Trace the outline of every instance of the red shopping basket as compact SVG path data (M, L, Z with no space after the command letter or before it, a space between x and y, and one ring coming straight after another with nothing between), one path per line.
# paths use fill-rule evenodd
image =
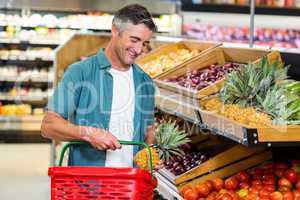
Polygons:
M68 143L63 147L60 158L58 167L49 167L48 173L51 178L51 200L133 200L152 200L154 195L154 190L157 185L157 181L152 174L152 156L148 144L132 141L120 141L121 144L126 145L142 145L148 148L150 172L145 170L133 168L119 168L97 167L61 167L65 152L72 144L88 144L81 142L72 142Z

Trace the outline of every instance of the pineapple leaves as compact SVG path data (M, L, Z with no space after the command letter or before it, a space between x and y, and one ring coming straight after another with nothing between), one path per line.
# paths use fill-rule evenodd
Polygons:
M160 158L162 158L166 160L169 160L169 158L175 155L181 156L185 153L178 147L191 141L190 140L184 131L180 131L178 126L176 125L176 121L173 121L173 123L170 119L169 121L162 121L156 130L155 137L159 154Z

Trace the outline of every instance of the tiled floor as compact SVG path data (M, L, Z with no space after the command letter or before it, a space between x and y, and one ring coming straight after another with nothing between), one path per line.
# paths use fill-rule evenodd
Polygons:
M3 200L50 200L50 180L47 174L50 158L50 144L0 144L0 199Z

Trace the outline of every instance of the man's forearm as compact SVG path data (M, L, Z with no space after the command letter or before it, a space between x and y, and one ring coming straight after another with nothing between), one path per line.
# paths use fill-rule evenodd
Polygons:
M85 132L84 132L82 127L75 125L59 116L58 114L50 112L47 112L46 115L43 120L41 128L42 135L47 138L53 139L59 141L81 140L83 140L85 135Z
M147 129L146 137L145 142L148 144L154 144L155 142L155 127L153 124L152 126L148 126Z

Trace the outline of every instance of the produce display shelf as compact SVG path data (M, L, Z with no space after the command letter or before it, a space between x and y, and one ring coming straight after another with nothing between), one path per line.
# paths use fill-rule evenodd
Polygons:
M170 199L184 200L180 195L178 190L177 187L173 184L165 177L161 174L156 172L154 175L157 179L158 180L158 184L157 188L161 194L162 194L164 198L168 199L172 200Z
M208 130L212 131L212 133L219 135L239 143L250 147L251 146L261 145L262 144L268 146L279 146L300 145L300 126L283 126L281 127L279 126L252 128L247 127L242 124L237 123L232 120L228 119L200 109L200 105L198 100L174 92L159 88L156 97L156 107L160 110L164 112L178 117L198 125L201 129Z
M2 94L0 97L0 100L5 101L16 101L33 102L42 102L47 101L47 97L43 96L16 96L6 95Z
M185 96L163 89L159 88L156 93L155 100L156 104L156 108L169 114L174 115L192 123L199 124L200 121L198 119L202 117L196 115L200 114L199 113L198 110L199 106L198 105L198 101L195 99Z
M43 116L44 115L38 115L36 116L19 116L21 117L15 116L0 116L0 131L3 132L10 132L15 131L32 133L33 134L40 133L40 129Z
M37 58L31 57L33 58L25 57L23 58L0 58L0 61L8 61L23 62L53 62L53 59L43 58L35 57Z
M10 76L4 77L0 77L0 81L5 82L29 82L46 83L51 83L54 81L47 78L49 77L41 77L43 76L39 77L37 74L37 77L8 77Z
M249 14L250 12L250 7L249 5L219 4L199 4L183 3L182 5L182 9L183 11L204 12L211 12L228 13ZM255 9L255 14L269 15L273 15L294 16L300 16L300 8L294 7L285 8L287 7L264 6L256 6Z

